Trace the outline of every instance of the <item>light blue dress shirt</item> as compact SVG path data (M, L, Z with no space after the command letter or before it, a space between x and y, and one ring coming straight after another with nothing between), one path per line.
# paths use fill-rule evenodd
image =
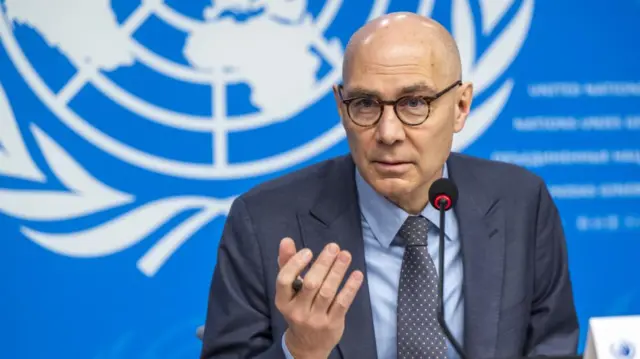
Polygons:
M361 219L363 234L368 285L372 309L377 354L379 359L396 359L396 320L397 296L404 249L402 242L397 233L409 214L376 192L366 182L356 169L356 183L362 215ZM445 260L444 297L445 319L453 335L459 343L463 345L463 326L464 310L462 290L463 276L463 268L457 220L453 211L448 211L445 216ZM428 251L439 272L439 212L429 204L420 214L432 223L428 236ZM459 358L452 345L448 342L448 358L453 359ZM283 336L282 343L287 358L292 358L285 345ZM446 163L443 172L443 177L448 177Z

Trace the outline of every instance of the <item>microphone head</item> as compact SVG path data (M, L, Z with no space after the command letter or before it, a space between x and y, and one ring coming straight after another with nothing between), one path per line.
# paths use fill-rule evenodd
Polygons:
M431 186L429 190L429 200L432 206L440 211L440 204L443 199L446 203L444 205L444 211L448 210L454 207L457 201L458 197L458 190L456 185L451 180L444 178L440 178L434 182Z

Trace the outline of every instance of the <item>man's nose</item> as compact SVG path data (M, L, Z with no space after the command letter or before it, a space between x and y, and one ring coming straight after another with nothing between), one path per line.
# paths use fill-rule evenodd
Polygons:
M384 106L382 115L377 127L377 140L387 145L391 145L399 141L403 141L405 137L405 127L396 114L392 106L387 105Z

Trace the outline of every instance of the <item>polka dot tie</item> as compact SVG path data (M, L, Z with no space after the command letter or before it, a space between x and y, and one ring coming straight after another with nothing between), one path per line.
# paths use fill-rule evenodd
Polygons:
M410 216L404 223L399 232L406 246L401 271L398 296L397 321L397 349L398 359L413 358L446 358L446 344L445 337L437 320L438 296L438 281L436 268L427 250L427 235L429 227L429 221L421 216Z

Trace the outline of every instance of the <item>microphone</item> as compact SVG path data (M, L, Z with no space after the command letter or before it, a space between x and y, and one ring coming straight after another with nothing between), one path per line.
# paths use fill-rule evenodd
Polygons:
M443 299L444 283L444 258L445 236L445 212L451 209L456 205L458 197L458 191L457 187L451 180L444 178L440 178L433 183L429 190L429 201L433 207L439 210L440 217L439 253L439 268L438 309L438 321L442 328L445 335L456 351L459 355L461 359L468 359L467 355L452 334L444 318L444 303Z

